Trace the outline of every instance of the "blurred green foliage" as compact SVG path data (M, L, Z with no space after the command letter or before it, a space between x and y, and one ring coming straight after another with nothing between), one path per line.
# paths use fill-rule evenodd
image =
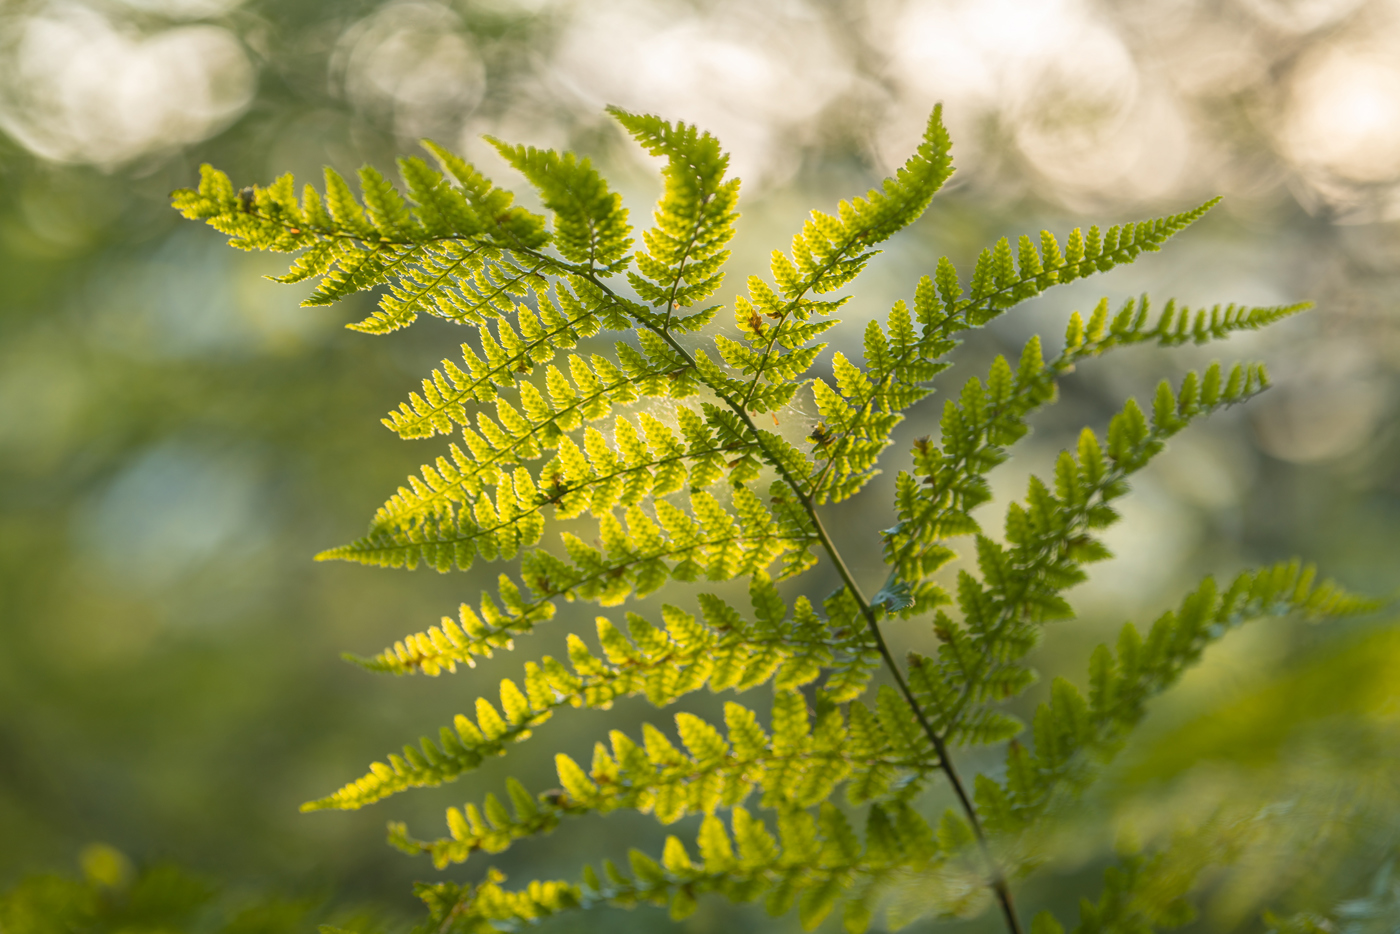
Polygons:
M345 931L360 934L380 929L370 914L326 913L316 900L292 900L222 893L215 885L170 864L157 865L138 871L123 853L103 844L90 844L80 853L81 877L55 874L29 876L0 894L0 929L8 934L162 934L289 934L307 930L318 921L326 921Z
M295 808L404 736L429 728L485 686L466 679L449 699L434 684L376 680L337 661L340 650L370 651L479 590L482 583L312 564L309 555L361 532L361 517L422 460L375 423L458 341L451 327L428 321L384 346L338 329L370 309L309 310L258 276L277 270L222 248L217 235L179 223L166 204L207 159L246 179L382 163L410 144L395 116L345 81L355 37L410 15L372 2L303 1L182 6L115 1L90 8L143 36L204 23L231 31L256 72L251 101L207 138L139 153L112 164L52 161L0 136L0 767L0 884L64 866L88 840L109 839L143 863L168 859L233 885L347 893L411 910L408 882L440 875L379 845L380 814L297 817ZM1383 178L1353 185L1341 201L1281 146L1267 121L1322 52L1395 32L1380 3L1123 3L1095 7L1097 27L1119 37L1144 74L1166 75L1209 151L1174 186L1132 198L1178 209L1201 193L1228 196L1192 253L1117 283L1123 293L1185 280L1183 299L1317 299L1315 317L1260 348L1279 383L1254 414L1223 421L1183 440L1143 482L1104 583L1077 597L1086 620L1043 647L1040 668L1057 673L1121 618L1164 608L1182 583L1210 566L1257 564L1301 552L1356 590L1394 590L1400 486L1393 413L1400 349L1393 306L1400 291L1400 243ZM1141 749L1103 804L1162 832L1230 795L1363 805L1332 827L1323 856L1299 860L1288 839L1258 852L1336 871L1310 874L1311 886L1263 886L1280 914L1367 899L1400 825L1389 778L1394 736L1394 640L1360 625L1323 632L1302 626L1236 634L1152 718ZM484 76L478 101L450 103L510 140L567 142L627 170L614 138L597 129L598 101L574 108L553 66L570 33L567 7L460 3L441 33L465 36ZM891 85L865 3L816 3L792 31L827 29L858 81L778 143L788 180L740 203L756 233L737 245L756 265L820 191L855 189L881 176L857 103ZM905 280L942 251L958 259L995 236L1125 209L1121 192L1091 197L1029 158L1012 109L978 118L985 169L966 180L884 265ZM1101 424L1124 391L1145 392L1159 362L1147 352L1076 379L1036 427L1040 450L1052 450L1083 423ZM657 831L647 820L621 817L501 861L536 876L566 871L607 840ZM745 17L724 4L654 4L631 17L698 37L709 22L744 29ZM1221 882L1201 924L1208 930L1262 930L1262 899ZM1018 343L1046 318L1033 309L962 351L975 363ZM1114 840L1087 836L1060 869L1067 876L1097 877ZM725 907L701 905L693 930L767 929L768 921ZM0 9L0 33L11 38L48 6L19 0ZM433 822L456 795L427 795L407 807ZM1192 492L1207 473L1234 494L1210 499ZM658 917L642 912L602 924L646 926ZM963 16L953 5L926 4L927 18ZM938 88L904 92L921 113ZM1086 294L1044 306L1056 321ZM573 734L543 737L539 751L568 746ZM18 80L6 56L6 102ZM128 536L110 532L145 514ZM868 305L889 307L877 284Z

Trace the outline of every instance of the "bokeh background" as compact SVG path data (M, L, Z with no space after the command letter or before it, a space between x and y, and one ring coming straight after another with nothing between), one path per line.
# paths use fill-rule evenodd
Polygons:
M518 665L518 658L442 680L375 678L339 661L341 650L369 653L474 597L495 570L443 576L311 563L313 553L356 536L382 499L442 445L399 441L377 423L462 336L436 320L383 339L343 331L368 305L298 309L299 290L266 282L276 259L237 253L168 209L168 195L210 160L242 184L390 161L425 135L460 149L502 183L518 183L478 137L580 148L606 167L642 222L659 187L652 163L604 118L607 102L695 122L722 138L744 183L743 222L725 298L799 227L806 210L863 190L905 159L933 102L943 100L960 170L924 220L897 240L857 287L848 318L880 314L944 253L965 266L998 236L1152 217L1222 194L1226 201L1164 253L1032 302L959 350L975 368L1040 331L1054 345L1069 311L1150 291L1160 301L1319 304L1307 317L1206 350L1139 351L1082 368L997 483L1010 496L1084 424L1102 426L1124 396L1216 355L1264 358L1278 385L1262 399L1186 434L1139 480L1109 543L1119 555L1073 596L1084 618L1053 631L1039 654L1043 669L1082 681L1087 649L1127 618L1149 623L1199 577L1301 554L1351 587L1378 594L1399 588L1400 190L1400 4L1392 0L777 0L773 2L494 0L3 0L0 4L0 887L28 872L70 868L81 845L104 840L143 861L170 859L232 885L369 902L412 915L411 880L441 875L381 845L385 819L406 819L418 836L440 834L442 807L499 787L508 769L496 762L468 783L402 797L357 814L297 815L297 804L333 789L392 748L436 727ZM1116 827L1072 832L1028 903L1070 908L1069 890L1094 882L1114 845L1278 801L1237 869L1207 878L1203 930L1259 930L1262 907L1325 909L1349 898L1355 924L1390 896L1383 870L1400 828L1395 747L1400 640L1385 617L1325 628L1272 620L1231 635L1155 711L1097 801ZM662 836L650 819L618 814L512 850L496 861L516 878L572 873L580 860ZM640 704L553 721L510 756L509 772L548 788L554 750L583 754L606 726L662 716ZM880 485L833 520L860 553L888 499ZM758 912L706 903L685 930L774 930ZM663 915L646 909L564 922L555 929L656 930ZM567 627L590 627L590 608L573 608L521 649L556 652ZM914 415L908 437L933 428L936 401ZM911 625L896 640L927 647L932 636Z

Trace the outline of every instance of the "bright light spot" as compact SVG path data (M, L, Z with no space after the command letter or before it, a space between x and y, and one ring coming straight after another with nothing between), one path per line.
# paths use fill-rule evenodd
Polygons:
M1394 55L1330 49L1302 66L1293 85L1292 104L1283 129L1284 142L1294 159L1306 168L1320 169L1353 181L1368 182L1384 181L1400 175L1400 64Z
M475 0L474 5L476 9L512 15L537 15L545 12L554 7L564 4L567 0Z
M1068 14L1064 2L1053 0L1034 5L1012 0L925 0L911 0L898 10L877 10L873 17L878 35L875 40L891 48L888 70L913 112L900 133L892 124L879 138L881 150L891 168L901 162L922 129L922 123L932 102L941 101L945 104L944 118L958 146L960 164L966 166L976 160L977 126L983 113L995 108L1028 63L1040 61L1054 46Z
M1167 76L1174 85L1188 95L1207 98L1228 96L1267 80L1266 72L1269 64L1263 42L1258 34L1227 27L1218 23L1202 22L1194 24L1171 51L1171 65Z
M1276 28L1298 33L1309 32L1338 21L1361 6L1364 0L1243 0L1243 6L1261 20Z
M88 8L66 6L23 20L0 58L7 73L0 103L0 126L28 148L45 158L66 162L85 162L111 167L153 151L173 148L209 137L241 113L253 97L254 72L238 40L226 30L211 26L185 26L146 36L118 27Z
M1315 343L1288 369L1288 376L1262 397L1251 413L1260 447L1274 457L1296 463L1316 463L1344 457L1373 442L1391 407L1391 389L1364 346L1336 340Z
M453 132L480 102L485 89L485 70L478 55L463 34L460 18L443 5L421 2L392 3L351 27L343 36L331 69L342 79L346 94L360 109L387 122L399 138L410 140Z
M1077 99L1068 94L1047 106L1040 119L1027 119L1017 127L1016 138L1022 150L1043 174L1059 185L1065 194L1138 200L1164 196L1176 186L1186 165L1191 143L1190 128L1174 97L1159 91L1138 97L1131 108L1113 111L1100 99Z
M1152 197L1170 189L1183 167L1190 136L1178 106L1166 93L1144 92L1135 60L1114 29L1099 21L1084 3L1068 0L1031 3L1014 0L910 0L893 18L885 38L893 47L888 73L901 91L903 113L894 114L878 138L882 158L893 168L916 137L915 115L937 99L945 102L945 118L957 143L960 166L992 165L996 151L983 152L987 116L997 117L1024 155L1067 194L1092 191L1102 196ZM992 146L1005 145L998 136Z
M690 122L716 135L733 155L731 171L751 185L764 176L770 180L789 171L802 131L810 131L813 118L848 86L852 78L845 59L819 21L797 3L770 8L759 5L735 9L724 17L667 19L649 7L597 3L580 10L578 20L564 40L557 56L557 77L582 97L585 107L596 110L607 103Z
M154 13L172 18L189 20L216 17L231 11L242 4L243 0L120 0L125 6L145 12Z

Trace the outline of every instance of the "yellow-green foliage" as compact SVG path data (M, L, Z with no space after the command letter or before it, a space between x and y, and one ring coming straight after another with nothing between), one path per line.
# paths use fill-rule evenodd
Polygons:
M740 191L716 139L690 126L613 110L613 115L649 153L665 158L664 192L636 253L627 210L586 158L491 141L538 190L549 217L533 215L454 154L427 142L440 171L413 157L399 161L403 192L370 167L361 170L359 199L335 172L297 199L291 177L240 191L212 167L174 205L228 234L236 247L300 253L284 281L318 280L307 305L379 288L379 310L351 328L385 334L430 313L474 332L384 423L405 438L461 434L380 508L364 537L320 556L395 567L471 568L478 560L519 562L480 603L360 663L379 671L436 675L505 649L551 616L559 599L619 607L677 581L750 581L748 608L702 593L693 612L667 604L659 619L598 617L596 647L572 634L566 661L543 657L455 722L306 809L357 808L409 788L456 780L564 707L601 707L640 694L660 708L698 690L772 693L754 706L728 702L721 725L681 711L671 732L647 724L637 737L615 730L586 765L558 756L559 789L536 794L512 779L507 804L493 795L448 812L448 836L422 842L392 823L391 842L446 866L550 831L563 820L630 807L668 824L690 813L703 816L692 845L670 837L658 859L634 850L629 866L508 890L493 869L478 884L422 886L435 931L483 932L598 904L664 903L680 919L708 892L796 913L809 929L838 908L848 932L866 930L884 893L953 866L974 866L980 893L1019 932L1012 885L1035 867L1034 833L1087 786L1161 691L1232 625L1287 612L1327 617L1365 608L1293 564L1242 574L1223 589L1209 579L1144 634L1132 626L1090 658L1087 695L1058 680L1028 731L1001 706L1036 680L1025 660L1045 625L1073 616L1063 592L1086 579L1084 565L1109 556L1099 538L1130 478L1193 420L1245 401L1269 385L1260 364L1213 365L1159 386L1146 408L1129 399L1101 436L1090 430L1007 510L1001 539L984 534L972 511L990 498L988 479L1072 368L1124 345L1201 343L1271 323L1305 307L1150 310L1147 298L1070 316L1063 349L1048 361L1038 338L945 401L936 437L917 440L896 481L896 524L880 534L889 578L872 597L856 586L841 552L878 541L833 542L819 507L860 493L906 412L927 395L962 335L1050 288L1130 262L1195 222L1213 205L1141 223L997 241L964 278L945 257L884 318L865 325L862 361L833 353L828 376L808 376L847 297L827 298L858 276L883 242L919 218L952 171L951 143L935 108L917 152L881 187L812 216L732 304L735 339L711 327L720 305L690 310L720 289ZM1111 872L1101 901L1086 904L1080 930L1145 930L1183 918L1185 888L1153 882L1164 860L1142 856ZM934 657L892 658L881 627L930 620L942 646ZM964 783L951 755L966 744L1004 744L1005 768ZM826 561L843 586L820 600L782 597L774 582L797 578ZM781 422L796 399L821 414L801 444L764 424ZM919 794L941 779L960 804L930 824L915 805ZM966 537L976 557L950 593L933 580ZM550 521L587 517L594 534L547 534ZM605 330L621 333L610 354L576 351ZM928 888L923 912L965 911ZM1056 919L1039 916L1033 931L1061 931Z

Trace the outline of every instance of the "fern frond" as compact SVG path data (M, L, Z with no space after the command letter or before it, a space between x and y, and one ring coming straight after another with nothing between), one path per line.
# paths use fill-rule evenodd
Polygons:
M851 711L867 729L851 739L838 708L829 707L810 724L805 699L794 691L780 691L775 696L770 735L764 732L753 712L735 703L725 704L727 739L715 727L690 713L677 714L676 726L684 751L651 724L644 725L642 745L617 730L611 733L611 750L598 743L589 772L563 754L555 756L561 788L532 796L516 783L508 785L515 812L513 817L489 794L481 807L449 808L447 819L451 836L430 842L413 840L401 824L391 830L392 841L404 851L430 853L437 868L465 861L475 851L500 852L517 840L551 832L563 817L608 813L623 808L654 814L662 824L671 824L689 814L714 814L717 809L739 806L755 791L762 791L762 805L785 814L824 803L841 784L849 782L849 798L857 805L877 796L869 793L870 773L878 773L885 787L931 768L927 750L902 750L889 734L871 735L872 715L857 703Z
M1149 326L1152 305L1145 294L1136 300L1128 300L1110 318L1107 298L1100 301L1086 322L1075 312L1066 330L1066 347L1078 347L1083 356L1094 356L1118 347L1151 342L1163 347L1176 347L1188 342L1200 344L1227 338L1234 333L1257 330L1313 307L1312 303L1299 303L1285 306L1249 307L1232 304L1222 307L1217 305L1208 311L1178 305L1174 299L1167 302L1155 323Z
M455 154L431 140L422 140L422 146L432 153L444 171L457 180L462 195L476 215L476 220L500 244L530 248L542 247L550 241L543 217L513 204L514 194L508 190L495 186L472 166ZM431 206L446 217L452 218L460 212L451 186L444 181L437 181L430 185L415 184L413 178L405 174L417 202ZM436 196L426 201L417 196L420 191L430 191ZM412 167L415 160L409 159L404 162ZM460 233L471 232L458 226Z
M827 804L817 818L802 810L779 818L777 837L741 806L734 809L732 834L716 816L706 817L697 840L701 861L697 866L677 837L668 838L660 863L634 849L630 858L630 877L607 861L602 876L586 866L581 883L534 883L527 889L510 892L499 887L505 878L493 870L479 886L459 886L453 883L420 886L419 894L429 906L431 920L446 932L485 934L509 925L533 922L558 914L605 903L627 907L644 902L670 906L672 918L682 919L695 909L697 896L716 891L735 901L750 901L766 894L765 906L771 915L784 914L796 905L804 929L812 930L842 903L845 929L853 934L865 931L873 919L876 899L907 866L928 867L940 858L931 828L909 807L871 808L864 848L840 811Z
M420 313L436 314L449 320L480 323L513 295L525 294L544 264L521 265L514 250L533 250L547 242L542 218L511 205L513 194L495 187L458 158L433 145L434 152L475 187L459 190L417 159L400 160L400 169L416 205L411 209L390 182L369 166L360 171L363 206L341 175L327 168L325 199L308 185L299 205L291 176L284 176L271 186L235 192L226 175L206 166L199 189L176 191L172 201L186 217L202 219L231 238L230 244L243 249L288 252L309 248L278 281L321 280L303 305L328 305L351 293L386 285L378 312L350 327L369 333L386 333L412 323Z
M458 419L470 457L453 444L450 461L442 456L380 509L366 538L318 556L384 566L415 566L420 558L441 570L469 566L478 550L461 543L499 522L500 510L487 503L485 519L474 518L486 485L523 484L524 509L555 501L571 492L562 485L570 471L588 475L594 451L585 435L586 456L565 436L589 422L607 417L615 405L631 404L641 396L683 398L695 393L688 369L655 335L642 334L642 351L622 342L615 345L620 367L597 353L588 361L570 354L568 378L553 364L546 369L543 389L524 378L515 381L518 408L493 392L496 418L479 411L473 431L460 398L469 391L480 395L482 385L449 368L458 395L449 397L446 379L423 384L427 401L413 398L415 409L402 408L395 424L410 432ZM712 447L716 434L723 440L723 451L740 454L730 462L731 479L742 481L756 474L756 461L742 450L756 442L735 432L730 422L705 406L705 418L682 406L675 409L680 428L699 465L692 467L692 486L705 487L720 479L715 467L727 461ZM615 452L602 443L596 457L614 464L621 455L637 481L658 462L648 460L648 444L682 460L692 457L676 447L673 433L654 417L643 415L644 442L632 423L619 426ZM548 449L561 451L534 479L504 469L542 456ZM663 478L673 478L675 469L661 469ZM522 508L516 495L511 515ZM481 362L468 355L469 368Z
M532 728L551 716L548 706L537 710L529 696L508 679L501 681L500 696L501 712L486 698L477 698L475 722L461 713L456 717L452 728L443 727L439 733L440 744L425 736L421 738L419 746L404 745L402 755L390 754L387 762L373 762L369 773L327 797L301 805L302 812L330 809L353 810L411 788L435 786L455 779L464 772L477 768L486 756L504 754L507 744L529 738Z
M505 743L527 739L530 729L562 706L604 708L623 697L642 695L659 708L699 688L747 690L771 680L784 696L830 671L822 698L830 706L860 690L877 660L863 632L850 626L839 598L829 602L830 620L819 618L805 597L797 600L790 613L766 575L755 574L750 587L755 619L748 621L715 595L701 595L703 622L673 606L663 608L664 629L628 613L629 640L607 618L597 618L598 639L605 658L599 658L574 634L568 639L571 671L550 656L525 665L523 693L511 681L502 682L502 700L509 694L515 707L503 704L516 728L493 736L489 700L477 700L478 719L486 717L476 734L459 716L452 729L443 728L440 747L423 739L423 751L375 765L365 777L307 808L355 809L406 789L450 781L479 764L483 756L504 753ZM461 662L475 666L474 655L490 655L493 648L510 647L500 628L487 632L474 612L464 605L462 627L445 617L441 626L409 638L362 664L368 668L402 674L417 671L434 675ZM884 743L876 720L855 713L855 750L876 750ZM853 800L869 800L891 779L884 767L858 768L867 791L853 795ZM917 743L909 740L902 754L916 755ZM825 729L840 733L839 717ZM528 709L519 708L519 698L526 698Z
M1064 351L1047 365L1038 338L1027 341L1015 370L1003 357L998 357L984 382L974 377L965 385L958 400L945 402L939 445L921 438L913 448L914 470L900 473L896 485L897 524L884 532L886 563L892 567L891 579L910 587L906 617L931 609L947 599L945 594L926 579L955 556L945 540L981 531L970 512L991 497L985 475L1008 458L1007 449L1027 433L1027 416L1055 398L1057 381L1078 363L1122 346L1151 342L1169 346L1179 342L1179 321L1203 319L1170 301L1154 327L1147 327L1151 305L1145 297L1127 303L1111 318L1107 299L1100 301L1087 322L1075 311L1067 325ZM1170 397L1179 411L1169 413L1154 402L1157 437L1131 456L1138 468L1160 450L1160 442L1206 411L1243 401L1269 385L1262 363L1232 369L1227 378L1216 364L1203 375L1188 374L1181 384L1180 398ZM1214 336L1221 337L1302 311L1306 304L1273 308L1235 309L1230 315L1217 315ZM931 285L926 278L916 296L916 306L926 306ZM843 413L852 407L832 390L829 405ZM1116 421L1122 428L1140 423L1141 414ZM1096 545L1078 542L1073 550L1096 549ZM853 483L865 479L852 469Z
M741 486L733 490L733 513L705 491L691 493L689 513L663 499L654 502L655 520L636 505L625 510L626 526L612 514L599 522L600 544L598 548L566 533L562 536L569 561L540 550L527 552L522 561L522 578L544 601L561 597L596 601L603 606L616 606L635 593L639 598L653 592L668 580L726 580L763 571L786 552L811 546L816 536L807 528L784 526L751 491Z
M201 166L199 188L178 190L172 194L172 205L187 218L201 220L230 237L230 245L242 249L267 249L279 252L292 252L322 242L313 228L329 228L334 223L322 207L319 196L309 189L304 207L296 202L294 181L291 175L282 176L269 186L238 191L225 173L206 164Z
M422 383L423 394L412 393L409 400L381 421L404 438L424 438L453 432L453 425L470 426L467 405L494 403L501 388L519 390L522 375L527 376L538 366L549 364L560 350L574 349L580 339L595 335L605 326L598 309L583 305L564 285L556 283L556 300L551 300L540 290L535 292L539 314L522 304L516 304L514 310L518 331L505 315L495 318L496 334L491 335L484 320L479 326L481 354L465 343L461 348L464 369L448 359Z
M901 412L932 392L923 385L951 365L938 359L953 348L956 342L930 329L917 336L907 304L900 300L890 312L884 329L874 319L865 328L865 370L860 369L838 352L833 361L836 388L819 378L812 381L815 399L824 420L810 437L819 466L809 492L816 502L841 501L854 495L879 472L874 468L881 452L887 447L894 428L904 419ZM926 276L920 287L925 293L932 288ZM915 304L928 295L920 293Z
M393 823L391 841L444 865L552 831L564 817L637 809L665 823L702 815L699 864L671 837L659 862L634 851L630 869L506 891L493 871L480 886L421 886L437 931L500 931L590 904L658 902L682 918L705 891L766 902L814 927L843 900L846 930L865 931L881 896L918 891L918 905L895 898L891 927L927 911L970 913L995 900L1012 931L1020 929L1009 881L1033 863L1040 827L1089 783L1158 694L1232 624L1285 611L1334 616L1368 609L1292 564L1241 577L1222 595L1209 580L1142 637L1131 627L1091 659L1088 695L1057 679L1029 729L1000 708L1036 680L1026 658L1048 623L1073 615L1065 596L1108 551L1097 534L1113 523L1130 478L1193 420L1250 398L1269 384L1263 366L1211 367L1157 387L1149 406L1129 399L1101 436L1090 429L1007 509L1002 540L984 534L973 513L990 498L989 478L1074 366L1124 345L1202 343L1271 324L1308 306L1186 308L1171 302L1155 317L1146 298L1070 316L1063 350L1047 364L1038 337L944 403L937 441L922 437L895 485L896 524L882 533L887 580L867 599L818 508L865 489L905 412L928 395L961 335L1049 288L1133 261L1198 220L1216 202L1153 221L1000 242L982 253L966 282L946 258L881 320L867 323L860 359L835 353L830 377L811 377L843 299L831 297L864 270L882 242L918 218L951 172L950 142L935 107L918 150L884 186L812 217L734 304L738 335L690 343L721 306L697 307L720 287L740 188L716 139L690 125L611 110L642 147L667 161L653 224L634 253L626 208L586 158L491 141L540 193L551 220L528 212L459 157L429 142L438 170L415 158L399 160L400 186L370 167L358 172L358 193L334 170L298 199L290 176L243 191L206 166L198 190L176 192L176 207L226 233L235 247L299 253L281 282L315 281L308 305L375 290L379 307L353 329L386 334L428 313L473 328L459 362L444 360L383 423L406 439L463 434L383 505L363 538L319 556L393 567L470 568L476 561L519 560L480 603L359 663L372 670L435 675L492 655L554 615L559 599L618 606L678 581L750 579L749 610L702 593L697 616L665 605L658 624L628 612L624 629L599 617L596 648L570 634L565 662L545 656L434 738L404 749L306 810L358 808L405 789L451 781L522 740L562 706L601 708L642 695L659 708L695 691L774 689L767 725L746 705L727 704L723 729L682 711L673 734L644 725L640 741L615 730L588 770L560 755L558 789L536 795L511 779L506 796L448 811L449 836L421 842ZM1114 869L1100 903L1086 903L1081 931L1144 928L1179 916L1144 899L1155 857ZM891 619L932 615L938 652L896 663L881 628ZM1006 742L1006 773L963 784L950 749ZM810 597L783 598L776 584L811 570L821 549L841 584L817 609ZM787 440L778 416L809 387L821 420L802 445ZM941 770L958 805L931 828L910 803ZM932 579L971 535L976 564L948 592ZM863 839L831 801L838 790L867 817ZM608 353L577 352L604 330L632 332ZM587 518L591 525L545 543L546 521ZM777 816L777 836L742 805L754 795ZM1059 922L1042 915L1034 934L1056 934ZM754 416L772 412L775 430L760 428ZM627 271L628 295L608 283ZM716 812L731 808L733 837ZM649 411L617 411L648 398ZM880 665L891 683L871 686Z
M881 189L839 204L836 217L816 210L793 239L790 256L774 250L769 267L777 288L776 292L758 277L750 277L748 298L736 298L735 317L750 347L731 342L719 344L722 355L750 378L738 396L748 408L768 384L782 387L806 369L822 348L809 346L812 337L824 330L823 322L811 322L812 315L827 316L846 301L817 301L807 296L832 292L853 280L879 251L873 248L916 220L952 172L951 141L942 123L940 104L932 111L920 146L893 178L886 178Z
M519 587L505 574L498 576L498 592L503 600L500 605L489 593L483 592L478 611L465 602L459 606L458 619L443 616L439 625L407 637L369 660L346 653L343 658L371 670L401 673L420 669L436 674L438 669L445 666L451 670L458 661L474 667L474 657L492 657L496 649L513 650L513 637L530 632L535 624L553 618L555 603L548 601L528 605Z
M585 265L607 276L627 266L626 253L632 243L626 209L621 204L621 196L613 192L587 158L580 159L572 153L560 154L553 150L539 150L532 146L512 145L487 137L504 159L536 187L544 204L554 215L553 245L567 261Z
M1017 832L1042 816L1059 797L1078 793L1144 715L1147 700L1171 686L1198 659L1206 646L1247 620L1295 614L1308 618L1335 618L1375 611L1380 604L1350 595L1329 582L1316 585L1314 568L1286 562L1254 573L1241 573L1222 594L1211 577L1185 598L1177 611L1166 613L1153 624L1145 639L1130 623L1122 629L1115 652L1102 645L1093 654L1089 674L1090 696L1086 699L1068 681L1056 680L1050 702L1038 708L1034 723L1034 751L1014 743L1009 753L1006 783L994 790L989 781L985 794L1003 802L989 809L988 828L997 832Z
M959 577L957 599L964 620L959 624L940 612L934 628L944 643L937 661L921 660L911 670L911 684L939 731L966 741L977 739L967 720L990 716L977 708L1003 700L1030 684L1030 676L1020 661L1036 642L1042 624L1074 615L1060 593L1087 578L1081 565L1109 557L1109 552L1091 533L1115 522L1118 516L1109 503L1127 492L1126 479L1162 450L1165 441L1197 417L1240 402L1264 388L1262 370L1237 365L1222 390L1219 364L1213 364L1202 380L1188 373L1179 399L1162 383L1151 425L1133 399L1110 422L1106 449L1089 428L1082 433L1076 454L1060 453L1053 488L1035 476L1030 479L1026 501L1008 506L1004 547L979 533L975 539L981 582L965 571ZM965 411L1013 393L1014 380L1003 360L994 369L987 394L978 387L961 402ZM986 736L996 740L1008 738L1004 729L994 727ZM1206 395L1193 388L1201 384L1216 387Z
M819 378L811 382L823 421L811 437L819 465L811 491L817 502L839 501L855 494L878 472L873 468L896 425L904 419L901 412L931 392L923 385L951 364L939 359L957 344L941 328L925 326L917 335L908 308L902 300L891 310L885 329L872 320L866 327L864 371L838 353L833 361L836 387ZM1312 307L1307 303L1288 306L1247 308L1235 305L1193 311L1170 300L1154 326L1147 327L1150 304L1146 296L1127 303L1109 320L1107 299L1100 302L1087 324L1075 313L1068 328L1066 354L1051 364L1046 374L1040 360L1023 358L1022 378L1053 379L1073 368L1076 360L1092 357L1117 347L1152 341L1162 346L1175 346L1188 340L1202 343L1243 330L1254 330ZM934 281L925 276L916 290L915 304L920 320L930 321L937 302ZM1002 431L1016 432L1017 410L1030 403L1021 416L1053 397L1031 391L1025 400L1012 400ZM1030 386L1014 388L1013 393L1030 391Z
M749 585L756 613L750 621L715 595L701 594L702 622L675 607L665 606L660 627L631 612L626 615L630 641L608 620L598 617L598 636L607 660L596 658L575 634L569 637L569 656L574 675L547 655L540 663L551 693L543 694L549 707L564 705L607 708L615 698L643 694L658 707L705 685L715 692L731 688L744 691L773 679L778 690L807 685L827 670L824 694L832 703L843 702L862 687L875 660L863 630L852 626L851 610L840 597L827 601L828 619L820 617L805 597L800 597L789 610L779 599L766 574L757 573ZM409 637L370 659L351 659L369 670L398 674L454 672L458 663L474 667L476 656L490 657L495 648L511 648L511 624L488 626L468 605L461 608L461 623L444 616L441 625ZM533 663L526 663L526 683L533 683ZM483 609L496 607L492 600Z
M790 312L806 318L800 302L807 293L826 294L850 282L874 255L870 250L919 218L952 172L951 141L942 122L942 109L940 104L932 110L919 147L893 177L885 179L881 187L839 204L836 217L815 210L799 234L794 236L790 258L775 253L772 272L784 299L792 305Z
M1079 227L1069 233L1063 251L1052 233L1041 230L1039 248L1029 236L1021 235L1014 258L1008 238L1001 238L993 248L983 250L977 259L965 299L957 270L945 256L939 260L935 277L939 300L928 319L946 334L984 325L1012 307L1038 295L1054 285L1064 284L1132 262L1144 251L1157 252L1168 239L1195 223L1220 201L1218 196L1191 210L1146 221L1113 226L1103 233L1093 225L1086 235Z
M520 573L529 590L523 591L505 574L498 579L503 611L489 595L482 596L482 619L465 604L461 607L461 626L444 617L442 625L410 637L368 663L370 667L395 671L467 661L474 655L490 655L494 648L509 648L512 635L528 632L535 623L552 617L556 599L594 601L605 607L619 605L631 595L646 596L670 579L723 581L746 575L759 580L776 559L785 558L778 572L779 579L802 573L814 560L809 551L818 538L803 514L790 510L768 511L757 496L742 486L733 490L733 513L704 491L691 493L689 514L666 500L655 501L656 520L635 505L625 509L626 526L610 511L599 520L600 547L595 547L566 532L562 537L569 560L539 549L523 553ZM855 686L867 675L863 660L841 672Z
M568 385L557 369L550 368L554 396L567 402L513 441L491 449L484 439L505 434L483 415L478 422L482 434L467 434L474 458L451 445L452 459L439 458L436 466L427 466L377 512L368 536L325 553L323 557L384 566L415 566L419 559L440 570L469 568L477 556L489 561L511 557L540 540L547 506L558 520L586 514L605 519L615 507L629 508L649 498L668 495L684 488L701 491L727 478L734 484L757 474L757 442L716 432L698 412L677 406L680 435L646 412L635 421L616 417L611 442L598 430L589 426L578 445L558 428L580 417L603 417L619 394L600 387L587 398L567 403ZM557 454L534 473L522 465L508 471L510 463L552 448ZM509 424L514 410L501 405L502 421ZM612 389L632 392L631 384L620 380Z
M629 281L644 300L667 310L663 329L697 330L709 321L712 310L674 319L675 309L689 307L717 291L723 280L722 267L731 254L725 247L733 235L739 186L739 179L723 180L729 159L715 138L691 125L670 123L651 115L635 115L614 107L608 110L650 154L668 158L662 173L665 186L654 213L656 226L642 234L646 249L634 255L639 273L629 273Z
M366 318L348 326L353 330L371 334L384 334L412 324L419 314L438 308L448 320L470 321L481 316L481 311L520 289L514 288L530 274L514 264L506 265L507 273L503 278L498 270L489 270L482 261L484 251L449 242L441 247L417 246L406 249L380 244L361 254L352 246L341 245L340 251L360 261L352 270L342 258L340 270L328 271L314 290L302 303L308 306L324 306L333 304L345 295L381 284L388 286L388 294L381 298L379 309ZM444 291L457 281L470 282L478 288L466 290L468 300L430 304L437 293ZM397 282L390 284L390 274L400 272ZM493 251L486 255L503 260L502 255ZM457 306L450 312L442 305Z

